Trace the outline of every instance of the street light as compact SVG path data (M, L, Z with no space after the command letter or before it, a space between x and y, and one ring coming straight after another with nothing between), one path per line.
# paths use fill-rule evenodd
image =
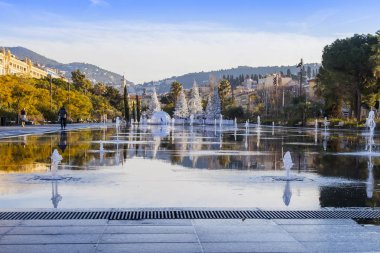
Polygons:
M300 68L300 83L299 92L299 96L303 95L302 94L302 83L303 67L303 60L301 57L301 60L299 64L296 66Z

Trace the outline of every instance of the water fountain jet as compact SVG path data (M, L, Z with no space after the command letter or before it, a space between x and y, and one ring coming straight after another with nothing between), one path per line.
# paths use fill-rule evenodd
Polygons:
M61 178L57 176L58 167L59 164L63 158L62 157L59 153L57 149L56 148L53 152L53 154L51 156L51 179L53 180L57 180Z

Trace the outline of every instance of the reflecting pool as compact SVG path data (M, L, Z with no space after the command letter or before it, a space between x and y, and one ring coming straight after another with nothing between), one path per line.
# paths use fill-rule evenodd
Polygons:
M0 208L90 208L185 207L240 208L283 209L318 209L322 207L375 207L380 205L380 154L376 145L370 155L364 153L366 146L367 137L363 131L345 130L331 131L263 126L259 129L252 126L247 129L242 125L235 129L233 127L221 129L217 126L178 126L172 127L146 126L123 128L118 131L112 126L39 135L22 136L0 140ZM56 148L62 157L57 173L63 180L44 180L51 172L51 155ZM286 151L290 152L293 164L289 174L297 180L284 180L285 172L282 159ZM380 144L379 138L375 134L373 143Z

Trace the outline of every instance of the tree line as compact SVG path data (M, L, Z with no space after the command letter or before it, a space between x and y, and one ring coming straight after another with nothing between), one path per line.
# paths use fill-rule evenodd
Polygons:
M110 117L120 116L122 108L122 97L117 89L101 83L92 84L79 70L72 71L72 84L61 79L48 77L40 79L31 78L26 76L16 75L10 75L0 76L0 116L6 117L17 121L18 115L21 109L25 108L27 112L28 120L39 121L50 121L52 122L57 121L57 114L60 107L65 104L68 114L68 118L72 121L95 121L99 120L101 115L106 114Z
M360 120L362 115L361 112L363 107L368 109L373 108L380 99L380 31L374 35L370 34L355 35L348 38L335 40L332 44L325 46L322 57L322 65L317 76L317 90L318 94L324 101L324 109L327 115L338 117L341 116L342 108L346 108L350 110L350 116Z

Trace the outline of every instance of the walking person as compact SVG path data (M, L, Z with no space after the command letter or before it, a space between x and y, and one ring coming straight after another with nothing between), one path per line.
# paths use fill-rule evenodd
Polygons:
M23 128L24 126L25 128L26 116L26 112L25 108L23 108L20 113L21 124Z
M67 112L64 105L60 108L60 109L58 113L59 117L60 125L61 125L61 129L65 129L66 128Z

